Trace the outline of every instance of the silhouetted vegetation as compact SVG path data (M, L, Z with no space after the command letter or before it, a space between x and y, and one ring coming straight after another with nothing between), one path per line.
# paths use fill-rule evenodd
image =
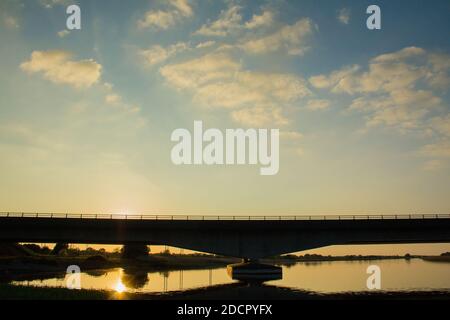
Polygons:
M356 261L361 260L365 261L370 260L393 259L410 259L415 257L408 254L404 256L400 256L396 255L392 256L370 255L356 255L334 256L328 255L326 256L318 254L308 254L302 255L286 254L288 255L275 256L269 259L263 259L266 260L272 260L283 261L287 263L290 262L295 262L328 261Z
M170 256L171 254L170 250L168 249L164 249L162 253L159 254L165 256Z
M122 247L121 255L122 253L122 258L129 259L135 259L148 256L148 255L150 251L148 246L143 244L127 244Z
M51 252L52 255L59 255L64 251L68 249L69 247L67 243L57 243Z
M49 247L45 246L41 246L36 244L23 244L22 246L29 249L30 250L34 253L38 254L47 255L51 253L52 251Z
M104 257L100 255L95 255L86 258L83 263L83 269L89 268L102 268L107 266L108 262L108 260Z
M0 243L0 257L15 257L28 256L33 255L33 252L29 249L16 243Z
M450 263L450 252L447 252L443 253L438 256L425 256L421 258L426 261L435 262Z

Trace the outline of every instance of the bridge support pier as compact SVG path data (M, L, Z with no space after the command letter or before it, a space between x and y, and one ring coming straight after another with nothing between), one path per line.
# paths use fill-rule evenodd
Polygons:
M258 260L243 259L243 263L232 264L227 266L227 272L230 277L234 280L251 283L261 283L266 281L277 280L282 279L282 268L277 266L266 264L259 263Z

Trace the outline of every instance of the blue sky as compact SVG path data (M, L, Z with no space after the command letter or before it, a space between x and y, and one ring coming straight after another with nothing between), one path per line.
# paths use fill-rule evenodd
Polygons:
M366 28L366 8L372 1L128 1L94 1L28 0L1 2L0 93L0 170L3 182L0 187L1 210L22 211L50 211L242 214L273 214L450 212L450 116L449 112L450 62L450 3L446 1L376 1L382 12L382 30L371 31ZM272 177L261 177L255 166L225 167L175 167L170 160L170 133L177 128L192 128L193 120L203 120L206 127L228 128L245 127L279 128L281 132L280 173ZM66 6L72 3L78 3L82 11L82 30L65 32Z

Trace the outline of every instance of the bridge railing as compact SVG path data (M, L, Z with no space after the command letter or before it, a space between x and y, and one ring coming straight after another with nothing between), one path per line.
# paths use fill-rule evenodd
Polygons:
M141 215L135 214L87 214L65 213L44 213L14 212L0 212L0 218L39 218L62 219L92 219L125 220L176 220L189 221L187 220L200 221L204 220L213 221L272 221L321 220L388 220L419 219L450 219L450 214L390 214L368 215L291 215L277 216L271 215L267 216L243 215L151 215L145 214Z

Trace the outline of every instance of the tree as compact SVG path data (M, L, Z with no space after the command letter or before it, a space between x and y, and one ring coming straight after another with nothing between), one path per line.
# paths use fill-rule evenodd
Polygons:
M148 246L144 244L125 244L122 248L121 252L122 256L122 258L130 259L134 259L147 256L149 254L150 250Z
M56 243L56 244L52 251L51 252L52 255L58 255L63 251L68 249L69 247L67 243Z

